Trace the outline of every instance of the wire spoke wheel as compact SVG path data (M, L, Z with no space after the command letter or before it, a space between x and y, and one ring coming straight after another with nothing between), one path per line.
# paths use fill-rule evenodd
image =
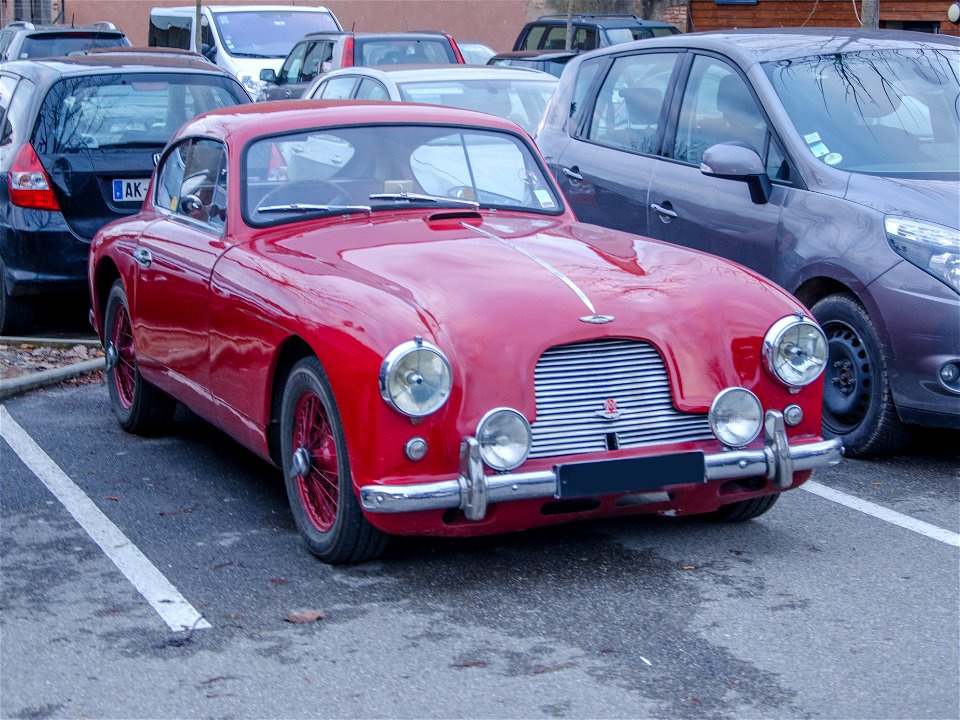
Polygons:
M132 330L128 311L122 304L115 313L110 334L111 341L116 353L115 361L112 373L114 385L118 400L123 407L128 409L133 405L136 379L136 361Z
M305 451L308 460L305 474L297 474L297 482L300 498L311 524L322 532L328 532L333 526L337 513L339 497L339 474L337 449L331 426L320 399L316 394L308 392L301 396L294 411L294 436L292 444L297 451Z

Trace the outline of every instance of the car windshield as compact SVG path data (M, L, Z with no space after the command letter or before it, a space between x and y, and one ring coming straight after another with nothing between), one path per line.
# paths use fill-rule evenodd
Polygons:
M250 225L259 226L298 219L310 214L323 215L376 211L404 207L499 208L552 214L562 211L560 197L527 144L514 134L486 129L428 125L325 128L260 139L249 145L244 157L244 214Z
M797 131L812 154L825 164L853 172L895 177L956 178L958 173L960 123L958 116L960 97L960 53L956 49L928 47L866 52L838 53L766 63L764 68Z
M25 38L18 53L18 59L65 56L71 53L100 48L126 46L130 45L124 35L116 32L106 33L91 31L86 32L38 34Z
M334 17L327 12L261 9L214 13L214 22L227 52L236 57L267 58L285 58L295 44L306 34L316 32L339 31Z
M175 131L187 120L200 113L249 101L238 84L230 78L202 74L144 73L113 73L67 78L55 84L47 94L33 138L34 145L39 153L65 153L115 148L162 148Z
M371 39L360 37L355 38L355 49L356 65L422 64L445 64L457 62L450 42L442 36L428 39L396 38L384 39Z
M544 79L515 79L433 80L397 83L403 101L443 105L482 111L515 122L531 134L535 132L543 116L556 84L554 80L540 76Z

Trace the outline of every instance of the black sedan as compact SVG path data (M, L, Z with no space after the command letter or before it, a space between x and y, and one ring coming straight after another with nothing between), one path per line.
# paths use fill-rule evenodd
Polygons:
M0 66L0 307L0 335L28 329L36 299L42 295L68 293L85 297L87 255L93 234L107 222L138 211L158 157L170 137L186 120L206 111L248 102L249 96L234 78L197 55L125 51L8 63Z

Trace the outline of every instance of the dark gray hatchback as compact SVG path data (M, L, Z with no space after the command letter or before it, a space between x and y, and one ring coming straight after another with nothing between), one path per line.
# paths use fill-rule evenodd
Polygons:
M780 29L683 35L621 45L583 55L569 62L536 141L581 220L644 234L733 259L773 279L807 304L827 333L830 349L824 400L824 433L842 438L851 456L891 453L907 440L910 425L960 428L960 79L960 46L956 38L891 31L871 32Z
M7 63L0 66L0 335L28 328L37 296L57 293L86 294L86 267L88 250L94 233L107 222L138 211L160 152L182 123L203 112L250 101L237 80L199 55L125 51Z

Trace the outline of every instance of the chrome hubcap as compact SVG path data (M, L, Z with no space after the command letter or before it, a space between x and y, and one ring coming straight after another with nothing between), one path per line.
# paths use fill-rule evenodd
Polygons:
M306 477L309 473L311 469L311 459L308 450L304 447L300 447L294 452L291 465L294 476L302 478Z
M119 353L113 342L109 342L105 352L106 359L106 370L109 371L115 367L119 358Z

